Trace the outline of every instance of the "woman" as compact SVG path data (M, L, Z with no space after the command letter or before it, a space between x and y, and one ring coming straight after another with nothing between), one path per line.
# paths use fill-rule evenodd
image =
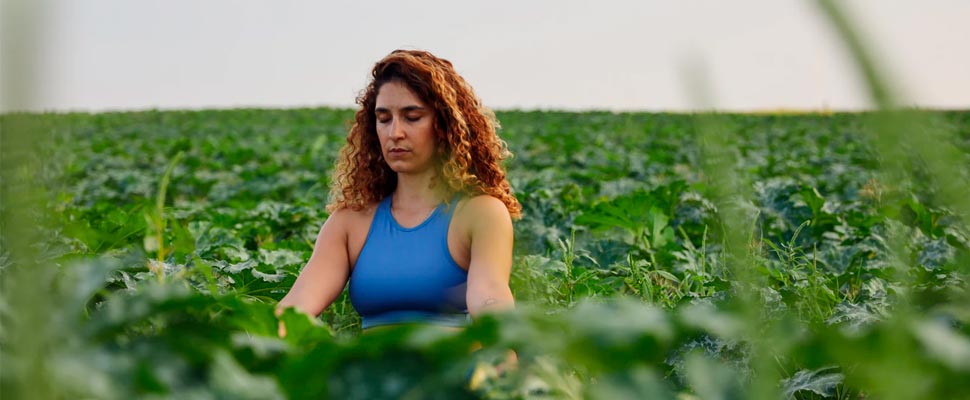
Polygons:
M502 140L497 136L494 116L478 99L469 85L456 73L450 62L423 51L396 50L376 64L372 72L373 79L359 97L355 122L340 153L331 188L330 216L319 231L312 255L288 294L277 304L277 316L288 306L316 316L337 298L349 280L350 300L362 318L362 329L391 324L421 322L458 327L482 313L515 307L509 286L513 241L512 218L520 217L521 208L511 191L500 162L509 155ZM285 327L280 324L280 335L285 336Z

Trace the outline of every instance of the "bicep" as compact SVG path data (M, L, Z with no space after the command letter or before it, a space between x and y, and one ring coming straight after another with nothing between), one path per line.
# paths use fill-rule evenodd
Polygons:
M311 257L301 271L296 281L288 294L280 302L281 307L293 306L311 315L318 315L339 296L345 285L349 275L349 261L347 253L347 238L345 226L335 212L323 225L318 234Z

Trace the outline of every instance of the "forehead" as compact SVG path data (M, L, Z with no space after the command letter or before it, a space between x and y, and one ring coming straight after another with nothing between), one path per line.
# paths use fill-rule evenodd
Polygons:
M415 106L426 107L425 103L404 83L397 81L391 81L382 85L378 90L376 101L376 108L383 109L398 109Z

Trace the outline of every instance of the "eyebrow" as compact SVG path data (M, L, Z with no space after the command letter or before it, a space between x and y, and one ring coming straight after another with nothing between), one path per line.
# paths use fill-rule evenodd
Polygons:
M405 112L405 113L413 111L426 110L426 108L418 105L410 105L402 108L401 107L401 111ZM375 108L375 113L380 112L389 112L391 111L387 108L383 107L379 107Z

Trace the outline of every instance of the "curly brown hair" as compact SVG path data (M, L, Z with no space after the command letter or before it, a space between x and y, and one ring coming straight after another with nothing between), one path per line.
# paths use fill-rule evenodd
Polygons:
M442 181L449 197L459 194L466 195L490 195L502 201L513 218L521 218L521 206L513 195L501 164L503 160L511 156L506 144L495 132L499 124L492 111L483 105L470 86L454 69L450 62L425 51L407 50L395 50L376 64L372 71L372 80L356 99L360 109L356 112L355 121L341 150L332 179L330 203L326 208L331 212L345 208L359 210L390 195L396 188L397 176L384 160L376 130L376 97L383 84L393 81L402 82L417 96L433 109L436 150L436 175L431 185Z

